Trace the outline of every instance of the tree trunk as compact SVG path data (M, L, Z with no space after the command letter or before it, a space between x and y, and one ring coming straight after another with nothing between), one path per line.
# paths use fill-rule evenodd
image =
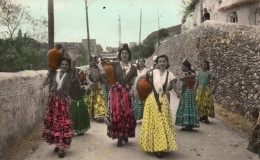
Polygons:
M55 48L54 47L54 9L53 0L48 0L48 37L49 49Z

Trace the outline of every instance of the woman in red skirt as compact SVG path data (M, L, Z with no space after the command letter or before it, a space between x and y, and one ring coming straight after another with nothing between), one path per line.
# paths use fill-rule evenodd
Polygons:
M43 134L42 136L43 140L50 144L55 146L54 152L59 152L59 157L62 158L66 155L66 150L70 147L72 135L72 127L70 107L71 105L71 100L69 97L70 92L72 88L72 84L79 83L78 79L76 78L74 66L71 71L71 60L68 58L63 58L61 62L61 70L56 72L54 75L52 85L48 99L48 103L46 107L45 117L44 121L43 130ZM43 86L49 85L49 75L44 79Z
M111 62L110 65L112 65L114 69L116 83L110 87L109 94L109 109L108 118L107 125L108 123L107 134L111 139L118 139L117 146L121 148L123 140L126 144L128 142L128 138L135 137L136 120L134 116L132 100L131 99L131 94L133 93L131 90L134 80L137 75L137 69L130 63L131 59L131 52L129 49L127 44L124 44L122 49L119 52L118 56L119 62ZM103 76L112 76L110 75L106 75L105 70L100 62L99 67Z

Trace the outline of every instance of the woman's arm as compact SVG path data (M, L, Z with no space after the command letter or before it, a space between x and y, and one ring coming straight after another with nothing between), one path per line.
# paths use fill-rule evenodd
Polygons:
M178 98L182 97L181 96L181 94L177 88L176 83L176 79L175 79L171 81L170 82L170 86L172 86L168 88L171 90L173 89L175 93L176 93Z
M51 71L48 71L45 78L44 79L42 83L42 86L45 86L49 84L50 82L50 76L53 76L53 74L51 74Z
M106 72L101 62L99 63L98 64L98 68L100 71L101 76L104 78L107 76L106 73Z
M191 75L184 76L179 79L182 80L189 78L193 78L197 76L195 74L191 74Z
M213 76L210 77L210 82L211 84L213 80L214 81L213 85L210 86L213 86L212 93L213 94L217 93L216 92L217 86L217 78Z

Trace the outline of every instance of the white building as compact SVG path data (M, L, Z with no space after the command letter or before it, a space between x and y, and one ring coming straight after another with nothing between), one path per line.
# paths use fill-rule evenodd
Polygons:
M185 31L190 29L200 24L201 24L201 15L203 8L207 8L207 9L210 14L210 20L218 21L221 22L236 23L246 25L260 25L260 0L200 0L200 1L197 5L193 13L187 18L185 23L182 26L182 31Z

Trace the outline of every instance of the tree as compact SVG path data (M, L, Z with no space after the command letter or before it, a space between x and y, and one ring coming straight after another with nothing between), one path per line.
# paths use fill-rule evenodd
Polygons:
M25 7L20 4L15 3L11 0L6 1L1 0L0 3L0 23L2 27L6 28L6 30L5 32L10 36L11 40L13 40L13 36L15 32L19 29L24 20L29 20L30 18L29 14L28 7Z
M186 19L190 14L190 13L194 12L196 6L199 2L199 0L182 0L182 8L180 12L183 16L182 21L183 24L186 20Z
M41 17L40 19L31 19L30 21L30 25L27 26L27 32L26 36L33 38L39 42L42 43L47 43L48 41L48 22L45 17Z

